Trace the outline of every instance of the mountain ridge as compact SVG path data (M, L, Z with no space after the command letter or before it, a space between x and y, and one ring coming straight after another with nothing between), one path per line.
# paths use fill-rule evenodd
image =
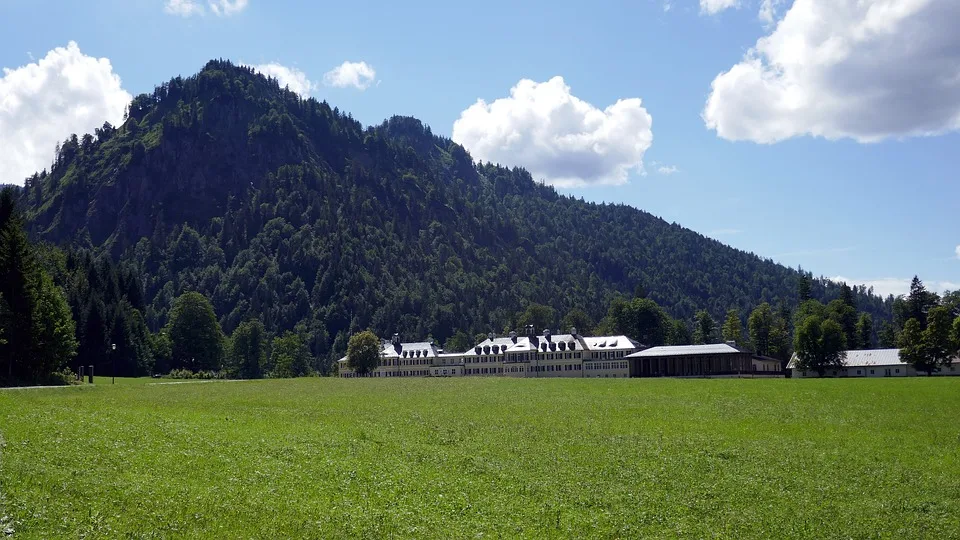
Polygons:
M536 302L555 308L557 318L577 306L598 321L614 297L642 289L677 318L690 319L696 309L707 309L717 320L730 308L739 308L742 318L760 301L795 305L794 290L800 272L710 238L625 204L587 203L535 182L525 170L474 162L466 150L411 117L395 117L368 128L327 103L301 97L249 68L216 59L191 78L177 77L132 100L126 120L118 127L106 125L83 137L72 136L58 147L52 169L29 177L22 192L33 237L57 244L91 248L136 265L144 277L148 325L157 330L177 293L195 289L210 297L227 332L249 317L262 317L269 330L297 329L308 334L314 355L342 353L348 333L369 327L386 336L396 331L445 339L458 330L482 333L509 328L527 303ZM890 303L857 286L857 304L880 320L890 318ZM827 301L840 295L837 283L815 279L812 296Z

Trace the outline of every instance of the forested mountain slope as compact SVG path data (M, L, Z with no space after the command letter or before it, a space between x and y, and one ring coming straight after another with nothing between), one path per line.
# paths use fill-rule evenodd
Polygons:
M133 100L125 124L67 140L58 148L52 168L29 179L22 193L34 238L107 252L139 269L144 284L147 323L154 331L163 323L175 296L194 289L210 297L227 333L248 317L260 317L270 331L296 328L307 335L316 356L344 350L348 333L368 327L379 333L445 339L459 329L471 334L510 327L529 301L553 306L559 316L578 305L599 321L616 293L631 294L639 286L676 317L688 319L701 307L720 319L728 308L739 307L743 316L761 301L794 303L798 272L720 243L629 206L586 203L534 182L526 171L473 162L467 151L411 118L396 117L369 129L326 103L303 98L245 67L213 60L196 76L174 79ZM881 319L889 317L889 303L857 289L857 305ZM837 285L817 279L812 296L827 300L838 296Z

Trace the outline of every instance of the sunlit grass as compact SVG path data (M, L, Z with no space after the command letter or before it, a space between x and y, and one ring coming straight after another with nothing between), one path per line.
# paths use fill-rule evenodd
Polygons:
M59 390L0 392L0 431L5 440L0 461L0 525L25 538L96 536L179 537L589 536L792 537L958 537L960 526L960 379L840 380L593 380L433 379L357 380L316 379L153 385L151 379L118 379L114 386L98 377L97 385Z

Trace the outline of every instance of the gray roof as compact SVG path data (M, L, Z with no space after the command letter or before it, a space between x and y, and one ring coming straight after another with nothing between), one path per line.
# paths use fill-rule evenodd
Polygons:
M728 344L707 344L705 345L663 346L654 347L643 350L627 356L627 358L640 358L655 357L678 356L712 355L719 354L731 354L744 352Z
M847 367L895 366L901 366L907 364L899 357L899 349L877 349L875 350L852 350L846 351L846 358L843 364ZM795 353L786 367L789 369L795 369L796 365L797 357Z
M634 350L638 348L638 344L634 341L626 336L622 335L617 335L613 336L584 337L583 340L588 350L595 351L624 350Z

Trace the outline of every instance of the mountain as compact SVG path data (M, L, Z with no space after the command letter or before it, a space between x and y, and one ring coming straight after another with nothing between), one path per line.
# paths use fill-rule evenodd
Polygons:
M466 150L412 118L396 117L367 129L339 109L281 88L275 81L226 61L211 61L195 77L176 78L133 100L124 124L69 138L58 147L51 169L28 178L22 194L32 235L37 239L107 253L140 271L145 289L147 323L154 331L163 324L175 296L194 289L210 297L227 333L249 317L260 317L271 332L295 328L308 336L313 354L332 356L343 350L350 332L369 327L381 335L431 336L442 341L460 329L473 334L511 327L529 301L552 306L559 316L578 306L598 321L616 295L642 289L676 318L689 319L702 307L720 321L727 308L738 307L743 316L761 301L794 303L798 271L733 248L629 206L584 202L534 182L526 170L475 163ZM858 287L857 304L880 320L889 317L891 304ZM813 297L829 301L840 293L836 283L814 279Z

